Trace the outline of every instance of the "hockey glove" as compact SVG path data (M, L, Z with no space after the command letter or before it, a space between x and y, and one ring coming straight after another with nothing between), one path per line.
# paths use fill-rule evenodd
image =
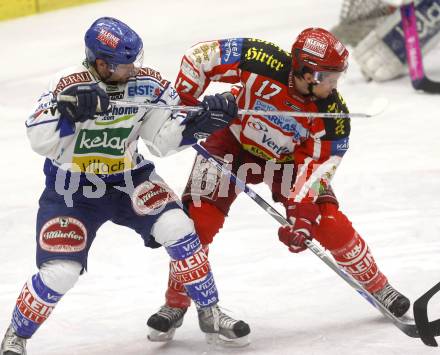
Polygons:
M286 225L279 228L278 232L279 240L287 246L289 247L289 251L293 253L298 253L303 251L308 248L305 243L306 240L310 240L314 238L314 229L318 223L318 219L320 216L319 206L314 203L308 202L299 203L293 202L288 205L287 214L288 219L291 223L291 225Z
M74 123L77 122L83 122L89 119L95 119L94 115L98 112L105 112L108 110L109 100L107 93L96 84L89 84L85 85L79 85L68 88L61 93L61 97L71 96L73 102L69 101L64 101L62 98L57 101L58 109L62 117L65 117Z
M234 96L228 92L223 94L218 94L211 96L205 96L201 104L203 109L197 112L189 112L184 123L186 126L182 134L184 139L192 140L205 138L215 131L228 125L231 120L237 116L238 108Z

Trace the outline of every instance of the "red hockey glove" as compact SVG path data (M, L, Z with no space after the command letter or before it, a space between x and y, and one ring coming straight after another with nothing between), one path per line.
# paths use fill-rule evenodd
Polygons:
M308 202L299 203L293 202L287 207L287 215L288 219L292 224L280 227L278 232L279 240L287 246L289 247L289 251L293 253L298 253L303 251L308 248L305 244L305 240L310 240L314 238L314 229L318 222L318 218L320 214L319 206L314 203Z

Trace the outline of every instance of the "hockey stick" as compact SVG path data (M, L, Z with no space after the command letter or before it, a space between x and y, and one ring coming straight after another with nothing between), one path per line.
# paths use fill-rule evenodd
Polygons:
M378 99L373 104L370 113L341 113L319 112L309 112L287 111L279 111L273 110L273 111L246 109L238 109L238 115L267 115L288 116L292 117L321 118L369 118L378 115L384 111L388 102L386 99ZM173 111L177 111L196 112L202 110L201 106L168 105L160 105L149 103L134 103L130 101L118 100L111 100L110 103L117 106L121 105L122 106L126 105L131 106L135 105L139 107L159 109L167 109Z
M399 329L408 336L415 338L421 338L426 345L431 346L437 346L434 336L440 335L440 331L439 327L440 319L430 324L426 324L419 330L418 324L403 321L392 314L354 279L354 278L339 267L320 246L310 240L306 240L306 246L330 268L360 294L371 304L376 308ZM191 146L201 155L206 159L222 174L226 175L235 185L252 199L278 222L283 226L290 223L275 209L245 183L213 157L205 148L198 144ZM419 316L427 313L426 304L419 300L429 297L428 300L434 296L434 294L440 290L439 284L430 290L417 300L420 310L416 315Z
M417 90L421 90L430 93L440 93L440 82L435 82L427 78L423 67L422 54L419 42L419 36L417 30L417 19L416 19L414 3L413 2L401 6L400 9L402 20L402 26L404 31L404 35L408 67L413 87Z
M346 113L314 112L281 111L267 111L261 110L241 109L237 110L239 115L271 115L296 117L317 118L345 118L343 119L352 118L368 118L373 117L383 112L387 104L387 99L377 99L373 104L370 113ZM110 104L116 106L133 106L152 109L159 109L175 111L196 112L202 110L201 106L169 105L162 105L151 103L141 103L125 100L110 100ZM58 101L62 101L75 103L77 102L76 97L68 95L63 95L59 94L57 98ZM98 112L101 110L98 104Z

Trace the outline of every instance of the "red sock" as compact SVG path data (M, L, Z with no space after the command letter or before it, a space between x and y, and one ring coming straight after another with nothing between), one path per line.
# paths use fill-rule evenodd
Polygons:
M338 264L362 285L365 289L371 293L377 292L385 286L387 282L387 278L385 276L379 269L366 242L355 232L353 239L342 248L335 250L331 250L331 252Z
M324 247L330 251L338 264L354 278L368 291L372 293L377 291L384 287L387 282L387 278L382 273L379 269L375 261L367 244L354 229L351 223L345 215L339 211L336 205L327 203L320 206L322 217L319 225L316 230L316 238Z

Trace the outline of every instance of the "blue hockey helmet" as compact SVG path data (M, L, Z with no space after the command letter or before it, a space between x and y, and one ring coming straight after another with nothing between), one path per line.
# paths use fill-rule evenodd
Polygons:
M103 17L96 20L87 31L85 35L86 58L90 64L94 64L96 59L103 59L109 66L111 71L115 71L118 64L134 64L135 69L142 67L143 53L143 44L142 40L137 33L124 23L114 18L108 17Z

